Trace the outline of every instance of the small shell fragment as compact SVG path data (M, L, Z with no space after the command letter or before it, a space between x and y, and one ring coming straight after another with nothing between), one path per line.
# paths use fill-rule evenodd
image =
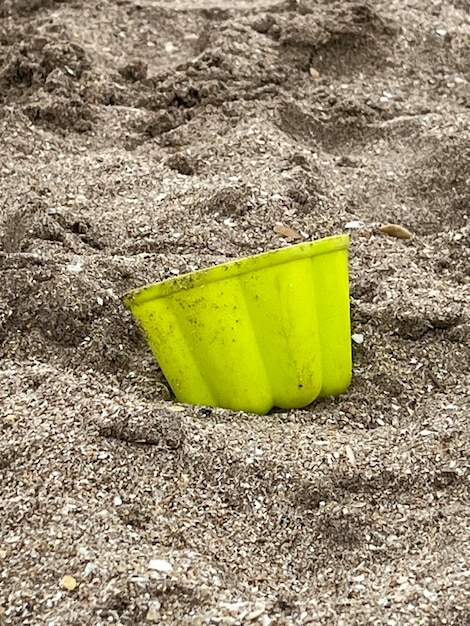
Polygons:
M149 603L148 611L146 616L146 620L152 622L157 622L161 620L161 616L160 612L161 604L158 600L153 600L153 601Z
M161 572L168 573L172 572L173 568L171 564L168 561L159 559L151 559L148 565L148 569Z
M320 77L320 73L314 67L310 67L309 73L313 79L317 79Z
M302 239L302 235L297 231L287 226L281 224L277 224L279 225L275 225L273 229L275 233L285 237L288 242L300 239Z
M356 460L355 455L353 450L349 444L348 443L345 447L346 456L347 456L349 462L352 466L356 466Z
M380 227L379 231L385 234L396 238L403 239L408 239L412 237L412 233L404 227L396 224L387 224Z
M252 611L246 615L245 620L246 621L248 622L257 620L260 617L265 613L265 608L263 607L264 608L259 608Z
M77 586L77 581L73 576L69 575L64 575L61 581L61 583L62 587L69 591L73 591Z
M181 412L185 411L185 408L183 406L177 405L176 404L168 407L168 410L172 412Z
M353 220L346 223L345 226L346 229L358 229L364 227L364 222L359 220Z

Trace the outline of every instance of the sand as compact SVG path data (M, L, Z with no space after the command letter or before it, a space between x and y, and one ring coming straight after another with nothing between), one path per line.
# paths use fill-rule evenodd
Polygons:
M3 0L0 13L0 625L166 624L186 625L467 625L470 621L469 429L470 395L470 14L467 0L423 0L364 2L161 0L73 1ZM352 332L364 340L353 344L353 380L345 395L320 400L301 410L273 411L265 416L178 404L121 297L126 290L199 268L290 245L279 226L294 229L303 241L349 232ZM413 236L402 240L378 230L389 222L408 229Z

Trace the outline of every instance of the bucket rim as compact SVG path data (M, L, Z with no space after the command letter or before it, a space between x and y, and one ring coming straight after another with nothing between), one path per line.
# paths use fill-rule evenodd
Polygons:
M156 299L167 297L179 292L203 287L207 284L232 278L245 274L307 258L349 249L349 234L342 234L325 237L317 240L304 242L268 251L205 268L200 269L127 291L122 296L125 306L130 309Z

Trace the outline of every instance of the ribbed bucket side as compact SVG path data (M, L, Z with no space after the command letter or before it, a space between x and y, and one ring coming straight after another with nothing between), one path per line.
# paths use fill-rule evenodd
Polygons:
M352 368L349 291L348 266L348 258L347 249L313 257L318 322L320 330L320 336L323 370L323 383L319 396L338 395L346 390L350 383Z
M322 385L322 370L319 334L316 312L315 291L311 278L311 259L307 258L284 265L279 265L240 277L247 309L258 345L269 385L272 391L273 405L283 408L298 408L310 403L317 397Z
M137 313L152 350L160 365L178 400L184 402L229 408L265 414L274 404L263 361L259 353L258 342L246 308L243 290L236 277L225 281L221 281L179 292L151 303L152 327L144 321L141 310Z
M125 300L147 336L149 344L177 398L182 402L222 407L264 414L275 405L285 409L306 406L319 396L342 393L350 383L351 365L347 248L347 237L339 236L266 254L183 276L174 280L148 286L129 294Z

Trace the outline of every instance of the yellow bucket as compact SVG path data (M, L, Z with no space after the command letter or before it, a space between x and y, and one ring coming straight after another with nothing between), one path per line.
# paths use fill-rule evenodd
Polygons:
M264 414L275 406L285 409L305 407L318 397L341 394L348 387L351 375L351 354L348 267L348 235L341 235L299 244L186 274L132 291L124 295L124 303L131 311L146 335L149 344L178 401Z

